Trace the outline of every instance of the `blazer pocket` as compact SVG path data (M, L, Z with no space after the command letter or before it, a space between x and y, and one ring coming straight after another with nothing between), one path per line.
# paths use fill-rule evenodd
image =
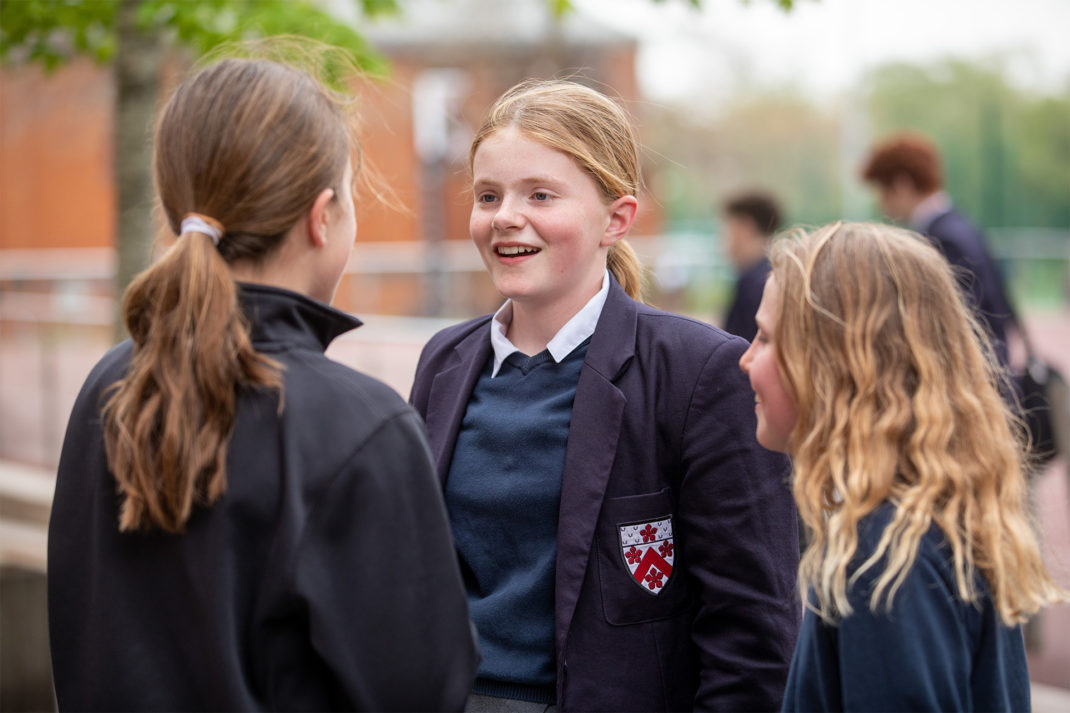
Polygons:
M607 622L613 625L628 625L671 618L688 607L688 589L681 556L676 549L676 540L673 530L677 522L672 506L671 491L667 488L653 493L607 499L604 503L597 529L598 566L600 586L604 611Z

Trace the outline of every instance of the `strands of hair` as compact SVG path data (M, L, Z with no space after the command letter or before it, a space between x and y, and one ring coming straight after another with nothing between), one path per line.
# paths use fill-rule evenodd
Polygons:
M240 261L256 264L274 251L324 188L351 189L340 185L351 151L356 149L349 106L313 75L276 61L246 57L222 59L202 68L178 87L162 111L156 127L154 159L157 194L169 224L177 234L183 217L192 212L210 216L226 227L218 246L203 232L181 235L159 260L131 282L121 308L134 345L129 371L110 391L103 409L106 454L122 498L120 530L158 529L182 532L194 506L211 504L226 491L226 448L234 425L239 391L246 388L277 389L282 409L282 377L278 363L254 350L238 303L236 286L227 267Z
M932 141L920 134L904 132L889 137L875 146L862 169L862 176L865 181L887 186L893 184L898 179L905 176L920 193L926 194L940 189L943 184L943 170L937 148Z
M798 420L791 436L795 494L801 517L813 534L799 570L800 591L815 590L817 613L831 623L852 612L847 598L848 566L858 549L858 523L886 500L895 505L895 516L859 572L884 564L869 602L872 611L889 605L913 564L921 538L935 522L950 545L959 594L966 602L978 599L975 573L981 573L991 589L996 608L1005 623L1020 622L1046 604L1066 597L1046 572L1028 514L1022 429L1000 396L998 370L983 331L961 297L950 268L935 249L916 234L886 226L838 223L809 233L798 233L775 242L771 255L780 309L775 332L778 365L797 406Z

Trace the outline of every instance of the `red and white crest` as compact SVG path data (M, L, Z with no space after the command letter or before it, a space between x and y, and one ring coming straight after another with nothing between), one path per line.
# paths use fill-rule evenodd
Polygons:
M672 574L674 559L674 549L671 517L667 516L658 520L618 525L619 538L622 557L633 579L645 592L655 595L660 594L664 586L668 584Z

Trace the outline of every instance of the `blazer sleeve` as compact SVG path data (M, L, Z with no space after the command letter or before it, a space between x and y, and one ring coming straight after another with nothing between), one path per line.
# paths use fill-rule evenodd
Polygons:
M700 660L699 681L694 703L695 710L779 710L801 615L795 584L799 557L797 513L789 487L789 464L786 458L759 447L755 435L754 395L737 363L747 344L739 339L729 339L714 347L700 373L689 403L681 445L683 471L678 507L685 537L683 543L688 572L696 582L700 599L691 634Z
M296 575L298 595L306 602L312 646L336 674L351 710L461 711L473 682L479 659L443 501L421 423L410 408L402 414L387 420L362 446L313 510L297 554Z

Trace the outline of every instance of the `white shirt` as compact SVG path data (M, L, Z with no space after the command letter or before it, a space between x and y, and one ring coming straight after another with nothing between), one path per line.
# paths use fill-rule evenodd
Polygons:
M936 218L951 209L951 202L949 196L942 190L938 190L921 201L915 208L911 216L909 224L910 228L921 233L925 233Z
M608 269L603 276L601 289L571 318L559 330L549 342L546 347L555 363L559 363L578 346L593 334L608 295L610 281ZM491 377L495 378L507 356L520 350L505 336L513 317L513 309L511 300L507 300L495 314L490 324L491 332L491 344L494 354L494 362Z

